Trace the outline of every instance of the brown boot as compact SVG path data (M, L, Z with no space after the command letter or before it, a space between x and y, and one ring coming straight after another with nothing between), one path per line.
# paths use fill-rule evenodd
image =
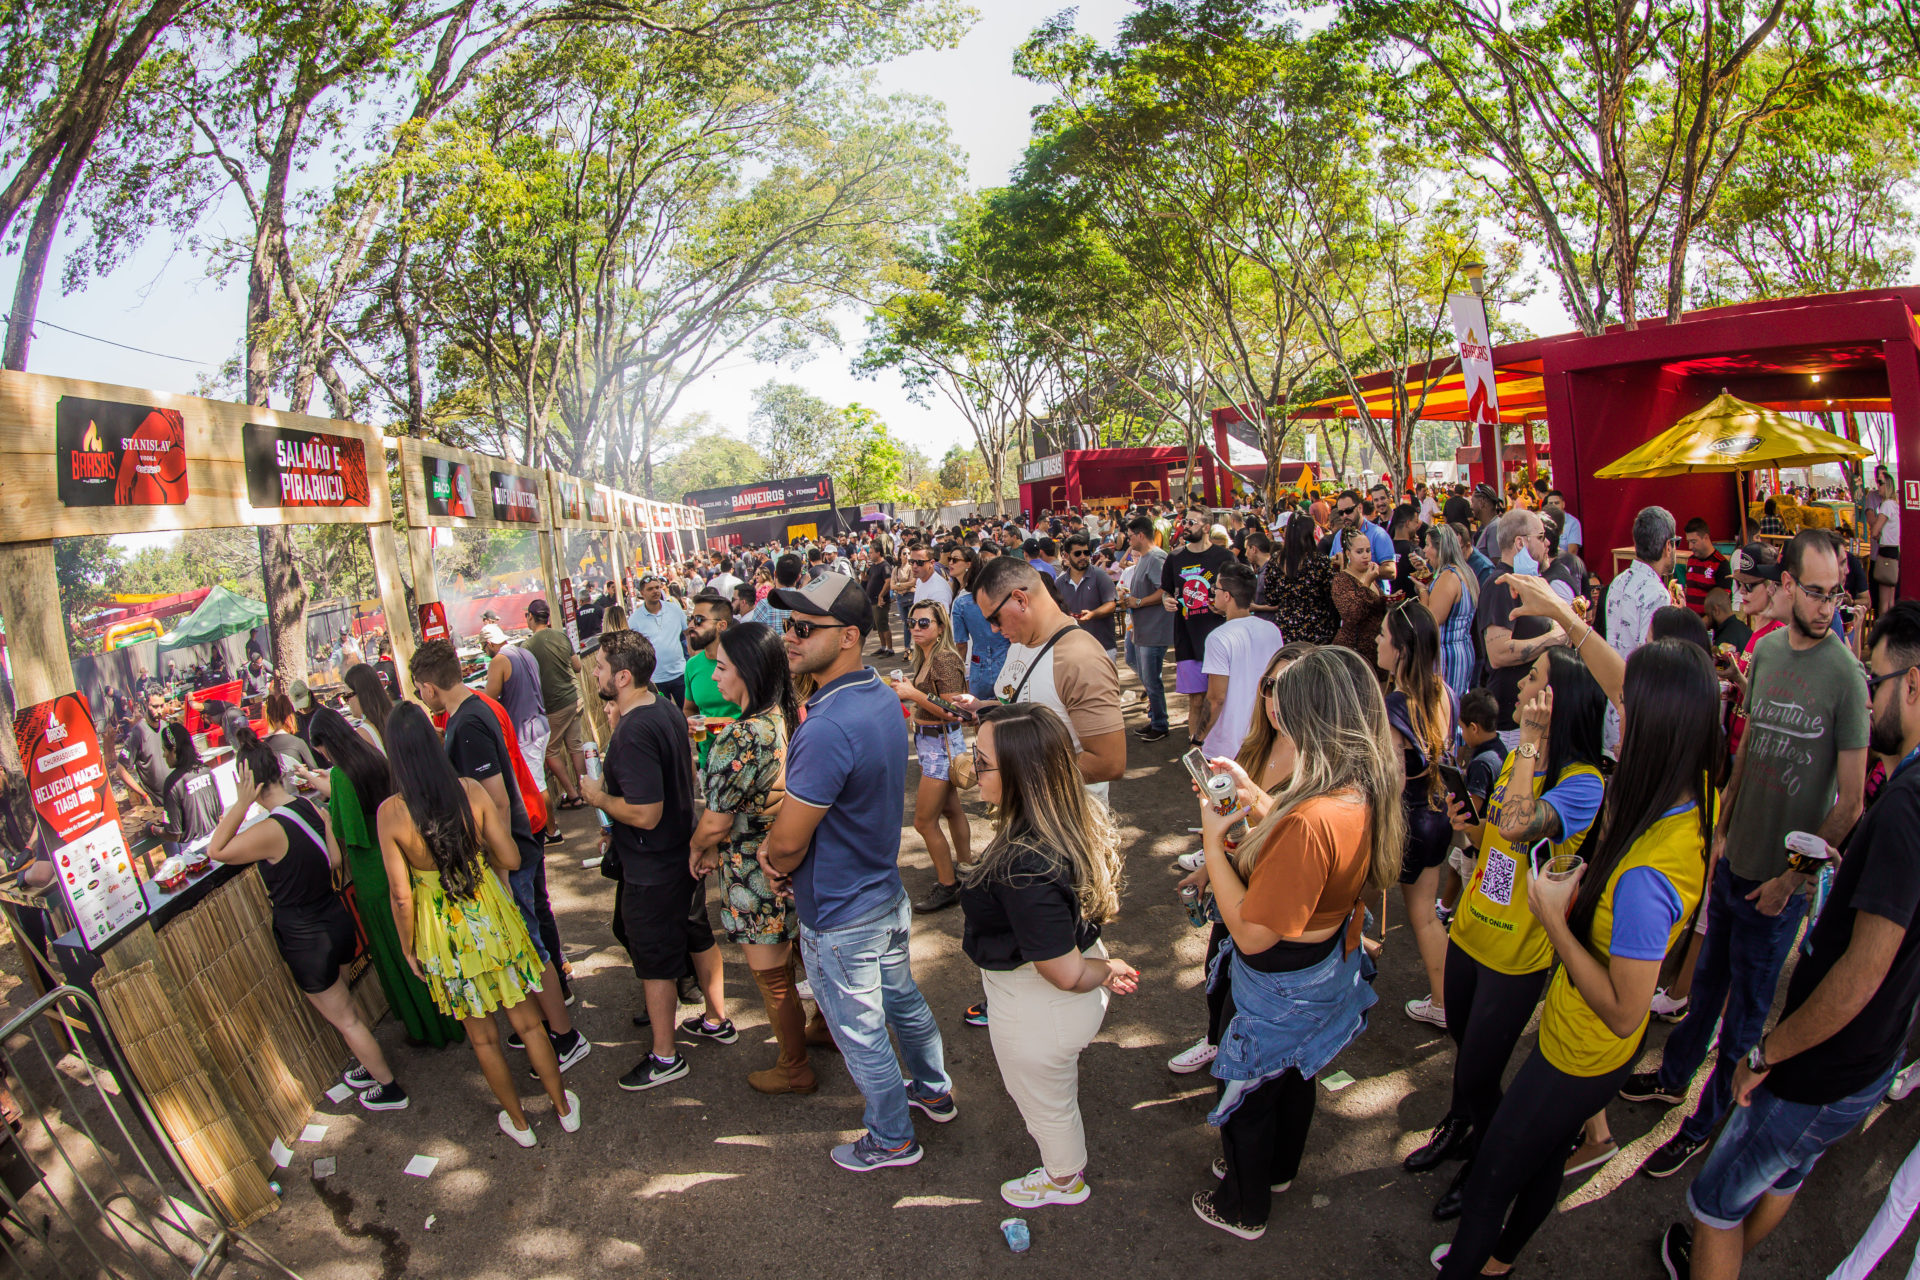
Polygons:
M839 1053L840 1049L834 1039L831 1030L819 1008L817 999L805 1025L805 1042L808 1047ZM798 982L798 947L790 950L786 970L789 982Z
M804 1015L787 966L752 970L780 1049L779 1062L771 1069L750 1073L747 1081L756 1091L769 1094L815 1092L818 1083L810 1066L807 1052Z

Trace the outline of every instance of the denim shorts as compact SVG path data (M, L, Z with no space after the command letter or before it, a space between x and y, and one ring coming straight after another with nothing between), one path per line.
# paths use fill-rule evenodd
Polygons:
M954 758L968 750L961 727L954 724L941 733L939 726L914 726L913 738L917 759L923 778L946 781L949 777L950 751Z
M1726 1230L1738 1227L1764 1196L1796 1193L1827 1148L1855 1129L1885 1096L1898 1062L1868 1088L1825 1106L1780 1100L1761 1086L1753 1090L1749 1107L1733 1107L1722 1131L1687 1193L1688 1206L1694 1217L1709 1227Z

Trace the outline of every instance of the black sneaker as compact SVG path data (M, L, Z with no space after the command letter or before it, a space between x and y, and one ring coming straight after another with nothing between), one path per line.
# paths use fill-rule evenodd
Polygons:
M555 1054L559 1071L564 1073L591 1052L591 1042L576 1028L565 1037L549 1034L549 1039ZM537 1080L539 1076L537 1069L529 1065L527 1073L528 1077Z
M543 834L542 839L545 845L551 846L559 844L564 842L566 838L565 834L558 830Z
M1677 1092L1660 1086L1658 1072L1636 1072L1629 1076L1618 1092L1618 1096L1624 1100L1635 1102L1656 1101L1671 1105L1685 1102L1685 1091Z
M1660 1241L1659 1252L1666 1276L1671 1280L1690 1280L1691 1230L1685 1224L1674 1223L1667 1228Z
M983 1000L966 1008L963 1015L964 1024L971 1027L988 1027L988 1010L987 1001Z
M376 1087L379 1083L362 1064L356 1061L342 1073L342 1082L359 1092Z
M699 1038L730 1045L738 1040L737 1030L730 1019L724 1019L716 1026L709 1024L703 1015L683 1020L679 1025L681 1031Z
M691 975L686 975L677 980L677 997L680 1004L703 1004L705 1000L704 996L695 977Z
M1168 737L1170 730L1163 728L1144 727L1136 731L1136 737L1143 742L1158 742Z
M651 1054L647 1055L630 1071L618 1079L619 1088L628 1091L640 1091L653 1088L689 1074L690 1066L684 1055L676 1054L672 1062L662 1063Z
M640 1011L631 1018L632 1025L637 1028L648 1028L651 1024L650 1012L643 1007Z
M1659 1179L1669 1177L1679 1172L1705 1145L1702 1141L1692 1140L1677 1134L1652 1154L1642 1166L1641 1172L1649 1177Z
M362 1107L371 1111L390 1111L408 1108L410 1098L396 1080L363 1092L359 1096L359 1102Z
M525 1042L517 1031L510 1031L503 1043L508 1047L517 1050L525 1050Z
M948 1123L957 1117L957 1107L950 1092L931 1098L924 1098L913 1094L909 1091L907 1099L909 1106L920 1111L931 1119L938 1123Z
M956 905L959 901L959 890L957 885L937 881L922 900L913 904L912 909L916 914L931 914Z

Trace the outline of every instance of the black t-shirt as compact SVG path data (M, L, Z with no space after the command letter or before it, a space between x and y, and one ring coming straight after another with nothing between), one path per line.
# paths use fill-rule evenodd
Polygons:
M1197 553L1183 545L1168 555L1162 574L1161 587L1181 604L1175 616L1175 656L1177 661L1199 661L1204 658L1206 639L1227 619L1211 611L1211 592L1220 569L1234 562L1232 553L1224 548L1210 545Z
M672 884L689 876L690 843L694 822L694 782L687 722L682 710L659 698L621 714L607 752L604 785L608 794L634 804L663 804L661 820L651 830L613 821L610 842L627 883L642 885Z
M1412 596L1416 594L1412 568L1409 557L1417 549L1412 541L1404 539L1393 539L1395 555L1395 579L1385 584L1388 593Z
M869 564L864 571L863 585L870 602L877 605L882 599L891 575L890 567L884 562Z
M163 801L167 815L167 825L183 841L192 841L210 835L218 823L224 811L215 780L210 770L203 765L176 769L169 775L163 788Z
M399 677L395 661L389 657L383 657L369 664L382 681L390 697L396 701L400 700L402 696L399 685Z
M964 914L963 951L979 968L1008 972L1032 961L1057 959L1073 951L1083 951L1100 938L1099 927L1084 920L1068 866L1052 869L1046 860L1034 852L1016 853L1001 874L961 890L960 899Z
M1909 764L1888 781L1846 842L1829 898L1807 938L1811 953L1801 957L1789 982L1782 1021L1804 1004L1850 946L1856 912L1870 912L1906 929L1889 970L1864 1008L1835 1035L1776 1066L1765 1081L1772 1094L1790 1102L1824 1106L1860 1092L1901 1061L1920 1000L1920 930L1913 927L1920 908L1920 769Z
M507 743L492 709L476 697L468 696L449 717L444 734L448 756L457 774L485 783L487 779L499 777L505 786L509 801L510 830L521 857L523 867L529 867L544 856L544 842L536 838L518 788Z
M1743 651L1752 637L1751 626L1738 614L1732 615L1717 628L1712 630L1712 638L1716 646L1723 644L1731 644L1736 651Z
M1483 658L1486 654L1485 634L1489 624L1507 627L1515 641L1523 641L1545 635L1551 624L1541 617L1510 617L1518 601L1511 590L1496 580L1488 581L1481 591L1473 623L1476 650ZM1488 661L1486 687L1497 697L1499 708L1496 729L1510 732L1519 728L1515 719L1518 688L1531 664L1522 663L1506 667L1495 667ZM1510 572L1507 566L1496 563L1496 574Z

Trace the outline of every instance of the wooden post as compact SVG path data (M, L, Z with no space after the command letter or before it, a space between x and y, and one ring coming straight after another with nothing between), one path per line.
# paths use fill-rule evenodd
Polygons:
M407 530L410 563L413 570L416 603L421 605L438 602L439 598L434 578L434 564L432 546L432 530L424 527L414 527Z
M369 544L377 587L388 624L387 629L403 688L408 686L408 673L415 648L416 625L407 604L400 566L398 547L391 523L368 525Z

